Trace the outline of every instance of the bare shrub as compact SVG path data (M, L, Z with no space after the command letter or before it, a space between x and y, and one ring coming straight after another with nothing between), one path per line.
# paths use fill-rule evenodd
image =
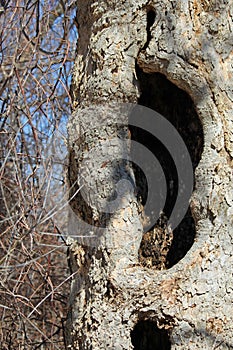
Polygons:
M0 6L0 134L0 291L0 339L1 349L65 349L64 336L64 324L67 312L68 286L70 279L66 258L66 245L52 219L46 220L45 200L48 183L47 170L43 168L43 178L40 171L45 164L42 160L50 137L59 127L60 123L65 123L71 109L71 98L69 94L69 88L77 38L77 30L75 24L75 1L59 1L53 0L45 1L18 0L14 1L1 1ZM65 173L60 175L65 179Z

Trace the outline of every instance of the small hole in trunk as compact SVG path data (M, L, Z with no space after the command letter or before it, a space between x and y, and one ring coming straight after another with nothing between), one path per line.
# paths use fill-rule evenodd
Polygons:
M136 325L131 333L131 337L132 345L134 346L133 350L167 350L171 349L171 345L170 341L169 336L166 330L160 329L158 328L154 322L150 321L141 321L136 324Z

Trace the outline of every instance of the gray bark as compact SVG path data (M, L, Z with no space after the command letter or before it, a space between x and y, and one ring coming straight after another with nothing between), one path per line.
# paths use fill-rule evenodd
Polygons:
M211 349L233 349L232 275L233 263L232 245L233 241L232 227L233 221L232 160L233 154L232 33L233 1L218 0L212 1L148 1L142 0L110 1L78 0L79 39L72 88L75 109L69 123L69 137L70 155L69 178L73 193L88 181L92 190L80 192L71 202L72 208L89 226L73 223L72 230L84 238L73 242L70 248L70 259L72 271L78 271L73 281L70 300L71 310L67 326L70 349ZM171 268L159 270L155 267L143 266L137 258L143 233L142 210L135 191L127 187L122 206L111 216L95 204L113 196L113 189L120 179L132 180L134 176L130 162L120 160L129 146L127 128L113 124L123 112L119 102L137 103L141 92L135 69L135 63L143 73L161 73L177 87L185 91L191 98L203 129L204 145L200 161L195 171L195 188L189 201L196 231L195 241L185 256ZM149 337L150 345L135 344L132 333L139 321L151 321L157 330L167 332L171 346ZM98 147L98 158L90 157L91 149L106 140L113 140L114 145L106 159L106 147ZM148 23L150 11L155 13L154 22ZM102 230L97 228L104 225L108 228ZM116 163L107 161L116 158ZM122 138L126 147L122 149ZM93 238L87 237L93 233Z

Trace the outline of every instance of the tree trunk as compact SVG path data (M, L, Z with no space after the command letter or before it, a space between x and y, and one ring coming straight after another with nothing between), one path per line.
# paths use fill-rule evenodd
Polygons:
M81 238L73 240L69 255L72 272L76 272L72 285L68 329L69 349L233 349L232 275L233 263L232 243L233 194L232 187L233 127L232 90L232 26L233 10L232 1L166 1L144 0L108 1L78 0L79 39L72 86L74 112L68 125L70 154L69 174L72 213L70 219L70 234ZM165 179L161 174L160 167L152 162L144 149L150 149L165 173ZM191 158L186 155L186 149L176 133L181 134ZM155 207L147 206L148 197ZM137 144L145 145L142 150ZM190 196L190 208L187 202Z

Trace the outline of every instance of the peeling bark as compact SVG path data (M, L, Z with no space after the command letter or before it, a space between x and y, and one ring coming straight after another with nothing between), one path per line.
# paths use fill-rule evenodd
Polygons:
M103 233L92 239L86 238L81 225L75 228L84 238L74 242L69 249L72 272L78 271L72 283L69 321L67 325L69 349L211 349L226 349L233 348L232 278L233 262L232 246L233 242L232 228L233 220L232 163L233 152L232 35L233 1L216 0L212 1L148 1L142 0L110 1L78 0L79 39L72 88L75 109L68 126L70 154L69 180L74 192L82 185L82 178L95 184L95 193L98 198L114 198L113 188L121 178L134 182L134 169L129 162L120 160L124 154L120 141L108 155L116 162L106 163L105 148L99 148L99 158L89 163L88 158L93 147L107 140L123 139L127 149L130 136L126 127L113 124L121 113L120 102L138 103L142 92L142 82L137 75L136 66L145 74L161 73L176 87L186 92L192 101L202 127L204 138L201 156L195 170L195 186L190 202L191 213L195 224L195 241L185 256L170 268L159 271L154 267L142 266L137 258L143 234L143 224L141 216L141 205L133 187L126 191L123 206L112 215L104 213L97 207L90 194L87 202L80 193L71 202L73 211L93 227L94 231L104 226Z

